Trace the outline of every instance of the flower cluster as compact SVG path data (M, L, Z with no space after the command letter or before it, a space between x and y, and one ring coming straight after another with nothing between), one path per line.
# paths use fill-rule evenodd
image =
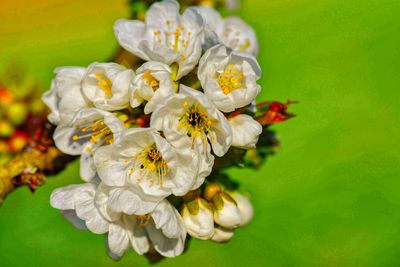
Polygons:
M238 17L222 18L217 11L209 7L189 7L181 15L179 4L174 0L164 0L151 5L144 20L119 20L114 24L115 35L120 45L126 50L143 60L143 64L137 68L128 67L115 63L94 63L87 67L65 67L56 69L51 89L42 98L51 110L48 119L57 126L54 135L54 140L58 148L67 154L80 156L80 176L87 183L69 186L55 190L50 198L52 206L61 210L67 219L77 227L87 229L98 234L107 234L109 251L118 258L131 247L141 255L153 248L166 258L179 255L184 251L187 234L198 239L226 242L233 236L233 230L248 223L253 215L252 205L245 195L223 185L217 179L209 180L217 162L233 149L246 150L255 148L263 127L256 119L256 108L255 99L262 88L257 83L261 75L261 70L256 58L258 51L258 44L254 31Z

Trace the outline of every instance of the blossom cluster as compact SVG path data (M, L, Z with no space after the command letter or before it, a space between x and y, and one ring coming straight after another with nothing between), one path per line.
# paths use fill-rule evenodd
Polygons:
M144 21L120 19L114 25L115 36L123 48L144 61L137 69L115 63L94 63L86 67L66 67L58 68L50 90L44 94L43 99L51 111L48 119L57 126L53 136L56 146L66 154L80 156L80 176L87 183L69 186L55 190L51 197L51 205L60 210L69 221L79 228L87 229L98 234L107 234L109 251L113 256L120 257L131 247L139 254L146 254L152 247L163 256L172 257L179 255L184 251L187 235L200 239L227 242L233 235L235 228L247 224L253 216L253 209L248 197L208 178L212 172L216 158L222 158L231 148L248 149L255 148L263 127L254 117L256 108L255 99L262 88L257 83L261 75L261 70L256 58L258 51L258 42L254 31L238 17L223 18L216 10L205 6L188 7L181 15L179 4L174 0L164 0L155 3L149 8Z

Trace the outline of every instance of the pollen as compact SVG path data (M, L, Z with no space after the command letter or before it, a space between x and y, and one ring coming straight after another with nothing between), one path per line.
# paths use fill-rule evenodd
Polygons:
M100 73L95 73L96 77L98 80L98 84L97 84L102 91L103 89L104 95L105 93L106 98L110 98L113 96L111 88L112 88L112 84L110 80L102 74Z
M206 141L208 132L209 132L212 124L212 122L208 117L207 113L202 106L198 103L194 104L188 108L189 104L185 101L183 104L184 108L186 109L184 113L181 117L178 124L178 128L182 129L191 140L194 145L196 139L200 138L201 141Z
M163 158L161 153L156 147L154 143L153 145L149 146L142 150L138 155L134 156L132 160L134 163L136 168L140 170L143 177L147 177L147 178L151 187L155 184L155 180L161 187L163 184L163 179L170 171L168 167L167 163Z
M224 94L228 94L235 90L245 87L245 76L242 70L241 71L238 67L233 64L229 64L226 68L217 78L218 83L220 86Z

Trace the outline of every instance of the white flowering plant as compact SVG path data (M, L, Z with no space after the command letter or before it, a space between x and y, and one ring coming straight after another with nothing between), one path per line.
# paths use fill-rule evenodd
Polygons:
M264 157L277 147L277 137L267 127L273 123L285 120L293 116L285 111L289 103L267 102L256 104L256 97L262 89L258 82L261 76L261 69L257 61L258 42L253 29L238 17L223 18L216 10L208 6L188 6L182 13L179 3L174 0L165 0L151 4L143 20L118 20L114 26L115 35L122 48L136 57L136 61L129 61L129 57L109 63L94 63L87 67L65 67L56 69L51 89L42 96L51 111L47 119L57 127L53 135L56 146L65 154L80 156L80 175L85 183L57 189L51 194L51 205L56 208L76 227L107 235L109 254L116 259L132 248L140 255L155 251L166 258L181 255L189 237L223 243L231 240L236 229L249 223L253 216L253 208L247 194L240 192L238 184L230 180L224 171L230 167L259 167Z

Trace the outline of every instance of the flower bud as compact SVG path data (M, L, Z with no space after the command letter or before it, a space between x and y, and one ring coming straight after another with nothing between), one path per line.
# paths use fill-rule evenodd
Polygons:
M215 207L214 212L214 221L221 226L229 229L236 228L240 224L241 220L240 212L235 201L232 197L225 193L222 192L217 195L213 197L212 201Z
M215 232L211 239L213 241L218 243L222 243L227 242L233 237L234 233L232 229L228 229L218 226L219 227L215 227Z
M181 212L182 217L187 229L187 232L192 236L199 239L206 240L210 239L214 233L214 223L212 207L207 201L199 197L184 204L183 208Z
M222 188L221 188L220 184L216 183L212 183L208 185L207 185L205 189L203 194L205 199L209 200L207 201L212 201L213 197L222 192Z
M249 199L249 198L244 195L237 192L233 192L229 194L236 202L240 212L241 217L241 221L239 225L240 226L244 226L248 224L251 220L253 218L254 212L253 207Z

